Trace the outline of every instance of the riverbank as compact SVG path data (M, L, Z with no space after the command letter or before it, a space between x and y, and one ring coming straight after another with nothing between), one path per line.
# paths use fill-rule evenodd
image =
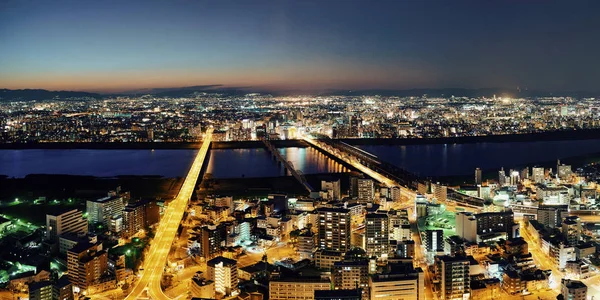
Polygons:
M558 131L526 134L515 134L484 136L450 137L438 138L372 138L362 139L356 138L340 140L352 145L409 145L432 144L456 144L479 143L524 142L540 141L596 139L600 138L600 129L585 129L581 130ZM0 149L105 149L109 150L114 149L197 149L201 143L177 142L138 142L124 143L120 142L108 143L91 143L51 142L49 143L0 143ZM230 149L261 148L265 145L260 141L231 141L227 142L213 142L210 149ZM271 141L275 147L308 147L308 144L302 140L295 140L275 140Z
M592 163L596 163L600 162L600 153L593 153L584 155L569 157L560 159L561 164L571 165L573 171L586 165ZM430 177L428 178L434 182L440 182L452 185L473 184L474 180L474 169L472 174L451 175L447 176ZM533 167L540 167L556 169L557 160L552 160L550 161L541 161L533 163L503 167L508 176L510 169L521 171L528 166L530 175ZM498 180L498 175L499 169L482 169L482 180Z
M412 145L435 144L458 144L481 143L527 142L544 141L575 140L597 139L600 138L600 129L585 129L583 130L575 130L547 132L524 134L510 134L502 135L480 136L451 137L437 138L384 138L362 139L355 138L349 139L342 139L340 140L352 145Z
M277 193L282 193L291 196L306 196L309 194L299 182L292 176L265 177L249 178L211 178L210 174L207 173L200 184L200 198L204 198L208 195L222 195L233 196L234 198L255 197L266 197L270 194ZM351 173L334 173L310 174L304 175L307 181L314 189L320 189L321 180L331 180L340 179L341 189L345 194L349 188L349 177Z

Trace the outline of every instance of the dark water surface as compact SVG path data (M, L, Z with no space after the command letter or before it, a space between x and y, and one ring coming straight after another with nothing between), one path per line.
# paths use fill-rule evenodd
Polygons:
M508 169L512 167L529 166L550 161L600 152L600 140L586 140L519 142L493 143L446 144L412 145L372 145L358 146L362 149L375 155L380 159L422 176L447 176L472 174L477 166L483 170Z
M423 176L443 176L472 174L476 167L486 170L515 167L600 152L600 140L576 140L574 141L555 141L455 144L409 145L404 146L390 145L369 145L360 147L384 160ZM105 177L120 175L159 175L167 177L185 176L197 150L63 150L35 150L0 150L0 175L7 175L11 177L23 177L29 174L56 174L87 175ZM265 148L256 149L217 149L211 150L207 171L217 178L252 177L270 177L284 174L283 168ZM337 172L347 171L343 166L312 148L302 148L290 147L279 149L280 153L299 170L306 174Z
M23 177L29 174L54 174L87 175L102 177L108 177L120 175L160 175L166 177L184 176L187 172L196 153L196 150L89 150L85 149L67 150L0 150L0 175L7 175L11 177ZM271 177L285 174L283 168L265 148L254 149L219 149L211 150L207 172L212 174L215 178L252 177ZM341 165L312 148L282 148L278 150L299 170L307 174L337 172L346 171Z

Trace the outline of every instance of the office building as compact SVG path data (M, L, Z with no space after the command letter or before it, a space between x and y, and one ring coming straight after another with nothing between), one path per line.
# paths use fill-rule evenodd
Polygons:
M42 281L40 282L33 282L29 284L29 300L54 300L53 293L53 285L51 281Z
M537 210L537 220L539 223L552 228L560 228L563 219L568 216L568 205L540 205Z
M560 160L557 160L557 170L556 174L558 178L562 179L566 179L571 176L572 172L572 168L571 165L567 165L563 164L560 163Z
M314 261L317 268L329 270L332 268L334 263L338 261L342 261L344 257L344 252L323 250L320 249L314 252Z
M396 247L396 255L399 257L405 257L403 258L411 257L415 257L415 242L412 240L405 240L403 241L398 241Z
M501 187L506 185L507 183L507 177L505 172L503 168L502 167L498 174L498 185Z
M460 212L456 214L456 234L460 237L470 242L477 242L477 219L472 213L468 212Z
M583 282L575 280L566 279L562 278L561 281L561 293L565 300L587 300L587 292L588 288Z
M349 289L347 290L315 290L314 295L314 300L360 300L366 298L362 298L362 289Z
M86 290L90 286L98 282L102 276L106 275L108 271L108 257L107 252L102 249L102 244L80 243L67 251L67 265L69 281L76 287L82 290Z
M269 281L269 300L311 300L315 299L315 290L331 290L331 281L323 279L319 277L314 277L296 276L298 277L282 278Z
M208 278L206 279L213 281L215 285L215 291L223 295L227 296L231 296L237 294L238 284L238 280L237 261L220 256L207 261L207 268Z
M362 178L358 178L357 180L358 198L358 202L361 203L373 203L374 195L375 191L374 182L372 179Z
M513 230L514 220L514 213L510 210L500 212L489 212L477 214L475 215L477 226L477 234L486 234L496 232L505 232L511 234Z
M351 232L350 228L351 224L349 210L341 208L319 208L318 213L319 217L318 226L318 245L319 249L346 252L350 246Z
M509 174L510 186L517 186L520 182L521 178L520 177L520 172L515 170L513 170L511 169Z
M86 209L88 216L88 222L92 224L102 224L108 227L112 218L122 217L123 211L125 207L123 198L119 196L111 195L110 196L95 200L88 200L86 204Z
M434 196L437 201L441 202L445 202L447 199L447 186L439 184L432 184L432 191Z
M68 250L72 248L78 244L79 243L85 242L89 242L90 238L86 235L79 234L73 233L66 233L59 236L59 253L62 254L66 254Z
M321 190L323 194L323 198L327 200L337 200L341 199L341 189L340 180L338 179L336 180L322 180L321 183Z
M197 272L191 280L190 285L190 290L192 297L196 298L207 299L216 299L215 282L211 280L205 280L202 276L201 272Z
M332 280L334 289L339 290L347 290L359 288L362 289L362 299L369 299L369 261L366 259L345 259L342 261L334 262L331 274L332 274Z
M29 293L29 300L73 300L74 296L72 288L72 285L69 281L65 276L56 281L57 282L47 281L33 282L28 285Z
M475 185L481 185L482 183L482 172L480 168L476 168L475 171Z
M533 167L532 170L532 181L537 184L542 183L545 181L545 169L542 167Z
M562 233L564 238L570 246L576 246L579 242L581 238L582 228L581 221L579 217L575 216L566 217L562 223Z
M425 242L426 250L429 252L443 252L444 250L444 241L443 230L426 230L425 235Z
M375 256L379 258L387 258L389 251L389 222L387 214L371 213L366 215L365 221L366 223L366 251L368 256Z
M71 233L79 235L84 235L88 233L88 224L86 220L82 218L82 212L76 209L72 209L58 214L47 214L46 217L46 239L57 242L60 236L64 234Z
M440 281L440 298L443 300L462 299L469 296L470 292L470 278L469 276L470 264L468 259L464 257L442 256L437 256L435 266L436 276Z
M74 300L73 288L72 283L68 280L67 276L64 276L59 279L53 284L53 295L54 299L52 300Z
M214 258L218 256L222 253L222 249L223 240L225 232L223 226L210 225L200 228L198 237L196 242L196 246L198 247L200 256L208 260Z
M147 200L145 201L139 201L134 203L130 203L124 208L122 217L123 221L123 235L126 237L131 237L141 230L158 222L160 218L160 209L155 201Z
M370 299L375 300L395 300L400 299L421 300L425 300L425 283L424 274L420 268L415 269L412 267L412 263L402 263L398 264L389 264L383 273L375 274L369 278L370 295Z
M306 230L300 234L297 239L298 251L300 260L307 259L313 259L313 254L316 249L316 239L315 234L308 230Z
M417 218L421 218L422 217L427 216L428 212L427 211L428 203L427 198L426 198L422 195L418 194L416 197L415 202L415 210Z

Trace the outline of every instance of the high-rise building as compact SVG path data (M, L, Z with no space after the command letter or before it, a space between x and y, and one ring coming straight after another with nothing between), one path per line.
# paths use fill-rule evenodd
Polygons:
M123 236L127 238L132 236L139 232L140 230L144 228L144 207L140 205L128 204L123 211L123 215L122 219L123 221L122 232Z
M54 241L58 241L60 235L71 233L75 234L84 235L88 233L88 224L86 220L82 218L82 212L76 209L72 209L58 214L46 214L46 226L47 230L46 235L46 239Z
M298 250L300 260L307 259L313 259L313 254L316 248L315 235L311 231L307 230L298 236L297 240Z
M475 185L479 185L482 184L482 172L480 168L476 168L475 171Z
M440 281L440 298L443 300L464 299L465 295L470 295L470 279L469 275L470 265L468 258L463 257L443 256L436 256L435 270L436 276Z
M503 186L507 184L506 174L503 168L501 168L500 172L499 170L498 180L499 186Z
M415 202L415 210L417 218L427 216L427 209L428 203L427 198L426 198L422 195L418 194L416 197Z
M581 238L582 228L581 221L578 216L570 216L566 217L562 223L562 233L564 237L568 244L572 246L576 246L579 242Z
M396 254L398 257L402 257L406 258L409 257L415 257L415 242L412 240L405 240L403 241L398 241L396 247Z
M520 182L520 175L519 171L513 170L511 168L510 173L510 185L513 186L517 186Z
M537 210L537 220L539 223L552 228L560 228L561 224L564 217L568 216L568 205L540 205Z
M513 229L514 221L514 213L510 210L500 212L491 212L476 214L475 216L477 220L477 234L486 234L494 232L501 232L512 233Z
M331 290L331 281L317 277L311 277L301 276L299 277L294 277L282 278L269 281L269 300L314 300L315 290Z
M534 167L532 170L532 178L533 182L538 183L543 183L545 178L545 171L543 167Z
M447 200L447 186L443 185L438 183L439 184L433 184L431 185L434 196L437 201L444 202Z
M557 162L559 163L557 166L557 174L558 178L563 179L565 179L571 176L572 172L572 168L571 165L560 164L560 161Z
M411 239L411 230L407 211L403 210L398 211L394 210L390 210L388 213L389 219L389 230L390 234L389 239L398 241L407 240Z
M108 270L108 256L106 251L102 250L102 244L80 243L67 251L67 265L69 281L76 287L82 290L86 290L90 286L98 282L102 276L107 274Z
M208 280L214 281L215 285L215 290L219 293L228 296L230 296L236 293L238 288L238 280L237 261L220 256L207 261L207 266Z
M387 214L371 213L366 215L365 222L366 220L366 251L368 256L375 256L379 258L387 258L389 251L389 222Z
M374 194L375 190L374 185L374 181L371 179L363 178L359 178L358 180L357 178L358 192L358 202L361 203L372 203L374 198Z
M369 299L369 261L366 259L346 259L342 261L335 262L332 269L332 277L333 287L337 290L347 290L359 288L362 289L363 299Z
M521 170L520 175L520 179L522 180L529 179L530 175L529 177L529 167L525 167L525 168Z
M116 217L122 217L123 210L125 207L123 198L119 196L114 195L110 195L110 196L95 200L88 200L86 204L86 209L88 216L88 222L93 224L96 223L100 223L106 226L110 226L110 222L111 218Z
M340 180L338 179L336 180L322 180L321 183L321 190L326 197L322 197L328 200L337 200L341 199L341 195Z
M456 234L460 237L470 242L477 242L477 219L472 213L468 212L460 212L456 214Z
M350 228L351 224L349 210L341 208L319 208L318 211L319 218L318 225L318 245L320 249L344 252L348 250L350 246L351 232Z
M425 238L425 242L426 250L429 252L440 252L444 251L444 241L443 230L426 230Z
M224 231L222 226L208 225L204 226L200 229L197 241L197 245L199 249L199 255L206 259L210 259L214 258L218 256L222 253L222 249L221 249L224 238Z
M564 277L561 281L561 293L565 300L587 300L587 292L588 288L583 282L576 280L564 279Z
M370 295L370 299L375 300L387 300L408 299L421 300L425 299L425 283L424 274L420 268L414 269L412 263L389 264L383 273L375 274L369 278Z
M125 237L129 237L135 234L141 230L158 222L160 217L159 207L155 201L148 200L144 201L140 201L133 203L129 203L123 210L123 234Z

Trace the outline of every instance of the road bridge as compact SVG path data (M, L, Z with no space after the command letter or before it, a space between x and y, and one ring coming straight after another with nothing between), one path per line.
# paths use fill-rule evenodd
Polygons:
M143 270L141 276L135 283L132 290L125 299L130 300L139 299L146 290L150 299L170 299L163 291L161 285L161 281L171 247L176 236L177 230L181 222L189 201L193 193L211 142L213 129L208 129L201 146L184 181L176 198L170 202L161 219L144 261Z

